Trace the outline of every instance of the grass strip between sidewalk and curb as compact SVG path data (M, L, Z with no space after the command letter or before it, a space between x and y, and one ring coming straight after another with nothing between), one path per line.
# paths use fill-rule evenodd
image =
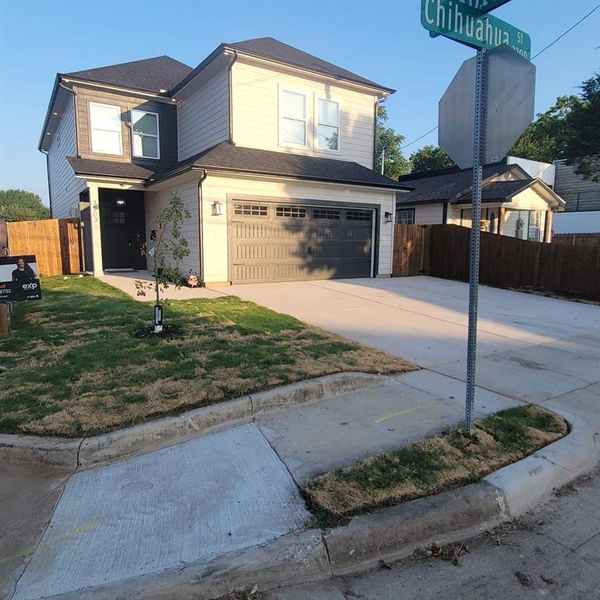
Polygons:
M464 432L460 426L448 429L437 435L399 449L368 458L355 464L323 474L311 480L304 488L303 494L313 515L311 526L326 528L347 523L350 517L410 500L435 494L478 481L493 471L519 460L562 437L568 433L568 425L563 418L536 405L528 405L503 410L476 422L470 435Z
M295 318L234 297L164 302L165 321L179 334L169 338L153 335L140 337L139 332L152 324L152 304L139 302L117 289L92 277L72 277L42 279L43 300L20 304L15 312L11 337L0 339L0 432L70 437L89 436L133 425L157 417L175 414L288 384L330 374L357 371L375 374L400 373L415 370L416 366L404 360L304 324Z

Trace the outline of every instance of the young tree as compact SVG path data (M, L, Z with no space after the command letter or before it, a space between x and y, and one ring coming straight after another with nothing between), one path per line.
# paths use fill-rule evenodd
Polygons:
M431 145L426 145L410 156L410 161L412 165L412 172L417 172L430 171L444 168L454 166L454 162L446 152L437 146Z
M378 105L376 139L376 157L375 168L376 172L381 173L381 169L382 155L384 158L384 174L389 177L396 179L401 175L410 172L410 163L403 155L401 149L401 145L405 139L403 135L397 133L391 128L385 126L388 119L387 111L382 104Z
M585 178L600 182L600 74L596 74L582 83L581 101L574 105L567 119L571 134L566 141L564 151L564 156L569 164L577 165L577 173L582 174Z
M163 330L162 317L162 307L160 295L161 290L165 290L173 283L177 288L181 286L183 278L179 268L183 259L190 255L189 245L182 231L182 226L185 221L191 218L191 214L185 205L179 193L175 192L171 196L169 203L157 216L151 236L149 247L145 249L146 254L152 257L154 268L154 282L136 280L135 284L138 296L146 296L147 291L154 291L155 295L154 318L154 333L159 333Z
M10 189L6 190L0 190L0 220L11 221L37 220L50 218L50 212L49 208L43 205L40 197L35 193L19 189Z

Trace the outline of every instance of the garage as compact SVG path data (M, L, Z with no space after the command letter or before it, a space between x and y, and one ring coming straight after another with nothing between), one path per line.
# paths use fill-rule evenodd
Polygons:
M268 202L232 199L229 203L229 268L230 278L233 283L364 277L370 277L373 273L375 209L363 205L345 206L334 203L320 204L285 202Z

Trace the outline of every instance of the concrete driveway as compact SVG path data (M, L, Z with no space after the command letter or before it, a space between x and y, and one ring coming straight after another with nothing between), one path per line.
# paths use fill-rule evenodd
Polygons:
M230 293L297 317L302 320L357 341L412 360L427 370L428 375L421 378L425 391L438 392L449 384L449 379L463 381L465 376L468 294L468 284L422 276L420 277L238 285L230 288ZM478 386L516 400L535 402L547 401L577 390L585 390L600 382L600 306L481 286L479 311ZM600 423L600 406L595 405L595 417Z

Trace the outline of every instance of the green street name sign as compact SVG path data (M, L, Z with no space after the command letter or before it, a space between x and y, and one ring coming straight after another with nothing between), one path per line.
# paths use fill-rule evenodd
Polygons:
M478 9L470 7L477 4L478 0L474 0L463 2L459 0L422 0L421 22L423 26L431 32L453 39L471 47L491 49L503 45L507 45L528 60L531 54L531 40L529 35L507 23L482 11L491 10L505 2L488 0L488 4L491 8ZM483 0L478 1L483 4Z

